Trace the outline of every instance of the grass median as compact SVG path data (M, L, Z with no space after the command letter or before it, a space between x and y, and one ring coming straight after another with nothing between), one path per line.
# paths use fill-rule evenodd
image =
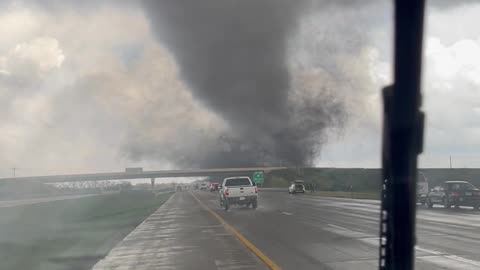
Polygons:
M90 269L98 260L102 258L121 240L164 202L168 199L171 193L160 194L156 196L150 192L144 191L131 191L122 193L67 200L4 208L0 208L0 269L36 269L43 270Z

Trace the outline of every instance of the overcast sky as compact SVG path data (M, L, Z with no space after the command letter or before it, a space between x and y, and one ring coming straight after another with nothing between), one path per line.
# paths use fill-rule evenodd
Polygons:
M474 1L444 2L449 4L444 6L440 1L429 1L427 8L424 55L423 90L424 99L423 108L427 115L427 121L424 153L420 157L420 167L448 167L451 155L453 167L468 168L480 167L480 142L479 138L480 122L480 34L474 27L478 22L478 16L480 9L480 4ZM349 130L334 143L327 146L319 163L328 166L377 167L380 163L380 155L378 155L380 147L380 117L373 121L375 128L367 127L361 122L352 122ZM374 74L382 84L391 79L389 51L386 58L384 52L380 49L379 54L375 53L373 57L379 59L371 68ZM378 91L370 101L378 117L380 110L378 96ZM384 48L385 43L377 38L373 43L373 48ZM387 42L387 50L391 50L391 43Z
M16 175L118 171L130 166L141 166L147 169L175 168L177 160L190 159L178 155L212 142L204 139L221 135L230 125L223 117L192 95L191 86L183 81L176 58L156 36L142 5L87 2L81 5L74 1L5 1L1 3L0 20L0 144L0 177L12 176L12 167L17 167ZM328 17L322 16L325 12L312 12L302 17L289 38L287 63L293 88L306 88L305 93L313 96L312 89L329 87L333 96L345 105L346 121L327 130L328 135L315 159L316 166L361 167L378 167L380 163L381 106L379 95L381 87L391 82L391 7L385 4L373 5L362 7L332 9ZM448 167L450 154L454 167L480 167L480 34L475 26L479 24L480 5L467 0L463 4L428 6L425 45L425 64L423 81L424 109L427 113L426 148L419 162L422 167ZM318 56L328 47L334 55L335 72L331 71L326 58ZM352 22L345 28L345 17ZM130 151L132 143L136 150ZM362 90L355 89L361 84Z

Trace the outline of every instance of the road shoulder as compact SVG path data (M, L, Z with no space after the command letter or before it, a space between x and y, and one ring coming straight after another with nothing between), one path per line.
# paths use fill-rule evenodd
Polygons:
M116 269L241 269L267 269L265 265L236 239L225 227L194 199L192 195L186 192L177 192L153 214L149 217L123 240L102 260L94 266L93 270Z

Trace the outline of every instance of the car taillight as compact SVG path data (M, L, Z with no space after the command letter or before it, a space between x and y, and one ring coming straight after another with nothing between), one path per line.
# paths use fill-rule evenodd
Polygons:
M258 189L257 186L254 186L254 192L257 193L258 193Z
M227 197L229 195L229 191L228 188L226 188L224 189L224 193Z
M458 196L460 195L459 192L451 192L450 196L455 196L453 197Z

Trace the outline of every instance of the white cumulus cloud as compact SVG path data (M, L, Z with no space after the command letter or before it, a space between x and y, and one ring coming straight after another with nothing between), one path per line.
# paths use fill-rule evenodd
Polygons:
M8 54L6 58L6 65L5 69L10 73L21 72L24 70L43 72L47 72L53 69L58 68L61 66L65 58L64 54L60 47L58 40L51 37L38 37L28 42L23 42L16 45Z
M470 81L476 84L480 84L480 44L479 40L467 39L460 40L449 46L441 42L440 38L431 37L427 39L426 53L425 51L427 62L427 70L431 73L427 73L427 76L435 76L437 80L449 81L459 79L459 78Z

